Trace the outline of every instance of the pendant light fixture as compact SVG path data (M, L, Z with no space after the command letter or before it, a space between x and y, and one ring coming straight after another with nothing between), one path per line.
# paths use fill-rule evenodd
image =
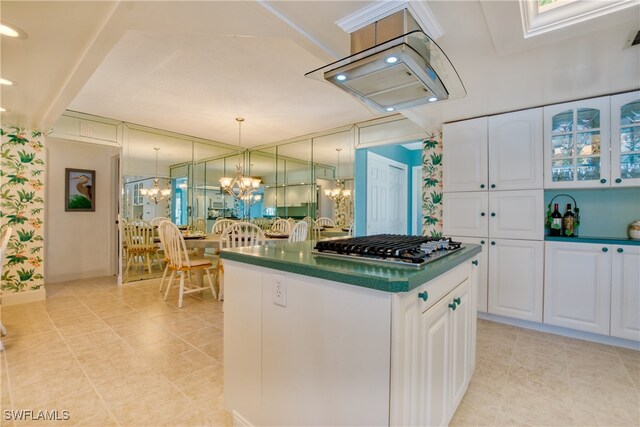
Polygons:
M259 195L253 195L254 191L258 190L261 183L261 179L256 179L244 176L243 172L242 159L241 130L244 119L239 117L235 119L238 123L238 143L239 147L238 158L238 162L236 166L236 173L235 177L226 177L220 178L221 189L234 197L235 199L245 201L251 203L252 201L259 200Z
M346 190L344 187L345 185L344 180L339 180L340 174L340 153L342 150L342 148L336 148L338 155L337 176L336 185L334 189L328 189L324 190L324 194L332 200L336 202L346 199L350 197L350 190Z
M153 147L156 152L155 167L155 177L153 180L153 188L142 188L139 190L141 195L145 198L150 202L156 204L162 201L169 199L171 196L171 190L167 188L167 189L159 189L158 168L158 153L161 148Z

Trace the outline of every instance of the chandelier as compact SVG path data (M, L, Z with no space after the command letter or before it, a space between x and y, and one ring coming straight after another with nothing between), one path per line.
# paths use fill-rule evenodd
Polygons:
M244 118L238 118L234 119L238 122L239 131L238 142L239 148L238 159L238 163L236 166L236 173L235 177L224 177L220 178L221 189L225 191L236 199L245 202L252 203L260 199L262 195L253 194L259 187L261 183L261 179L255 179L251 177L245 177L243 174L242 160L241 129Z
M153 188L142 188L139 190L141 195L145 198L150 202L156 204L162 201L169 199L171 196L171 190L167 188L167 189L159 189L158 168L158 154L159 148L153 147L156 152L155 167L155 177L153 180Z
M335 188L329 189L324 190L324 194L332 200L338 202L343 200L349 198L351 194L350 190L346 190L344 187L345 185L344 180L337 179ZM340 152L343 150L340 148L336 148L338 155L337 177L341 176L340 175Z

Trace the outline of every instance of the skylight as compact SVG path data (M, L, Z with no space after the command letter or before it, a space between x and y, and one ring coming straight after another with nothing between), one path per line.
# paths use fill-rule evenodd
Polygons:
M583 0L519 0L523 27L524 37L526 38L541 34L595 18L633 6L638 5L635 0L589 1Z

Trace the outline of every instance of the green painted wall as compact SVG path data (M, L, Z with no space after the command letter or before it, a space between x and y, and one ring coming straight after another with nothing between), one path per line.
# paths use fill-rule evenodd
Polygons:
M577 204L580 209L581 223L579 236L626 238L628 224L640 219L640 188L628 188L624 189L596 189L574 190L545 190L545 206L549 204L553 197L560 194L568 194L575 198ZM563 215L565 211L567 203L573 203L569 197L558 197L554 203L559 203L559 210Z

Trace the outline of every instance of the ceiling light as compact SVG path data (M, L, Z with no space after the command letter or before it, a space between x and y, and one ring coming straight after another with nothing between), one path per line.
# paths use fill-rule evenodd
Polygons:
M385 61L390 64L396 63L398 60L399 59L395 56L391 56L387 58L386 57Z
M9 80L2 78L0 78L0 85L6 85L10 86L13 85L13 82Z
M5 108L1 107L0 108L0 112L6 112L7 110Z
M158 172L158 153L161 148L153 147L156 153L155 168L156 173L153 182L153 188L140 188L139 192L141 196L145 198L150 202L156 204L162 201L170 199L171 195L171 190L167 188L168 189L160 189L159 185Z
M15 29L9 26L4 24L0 24L0 35L4 35L9 37L13 37L15 38L20 36L20 33Z
M438 98L436 97L432 97L428 98L428 101L430 102L434 102L438 100Z
M346 80L347 77L344 74L340 74L336 76L336 79L340 81L342 81Z
M396 109L392 107L388 107L385 109L387 112L391 112L395 110Z

